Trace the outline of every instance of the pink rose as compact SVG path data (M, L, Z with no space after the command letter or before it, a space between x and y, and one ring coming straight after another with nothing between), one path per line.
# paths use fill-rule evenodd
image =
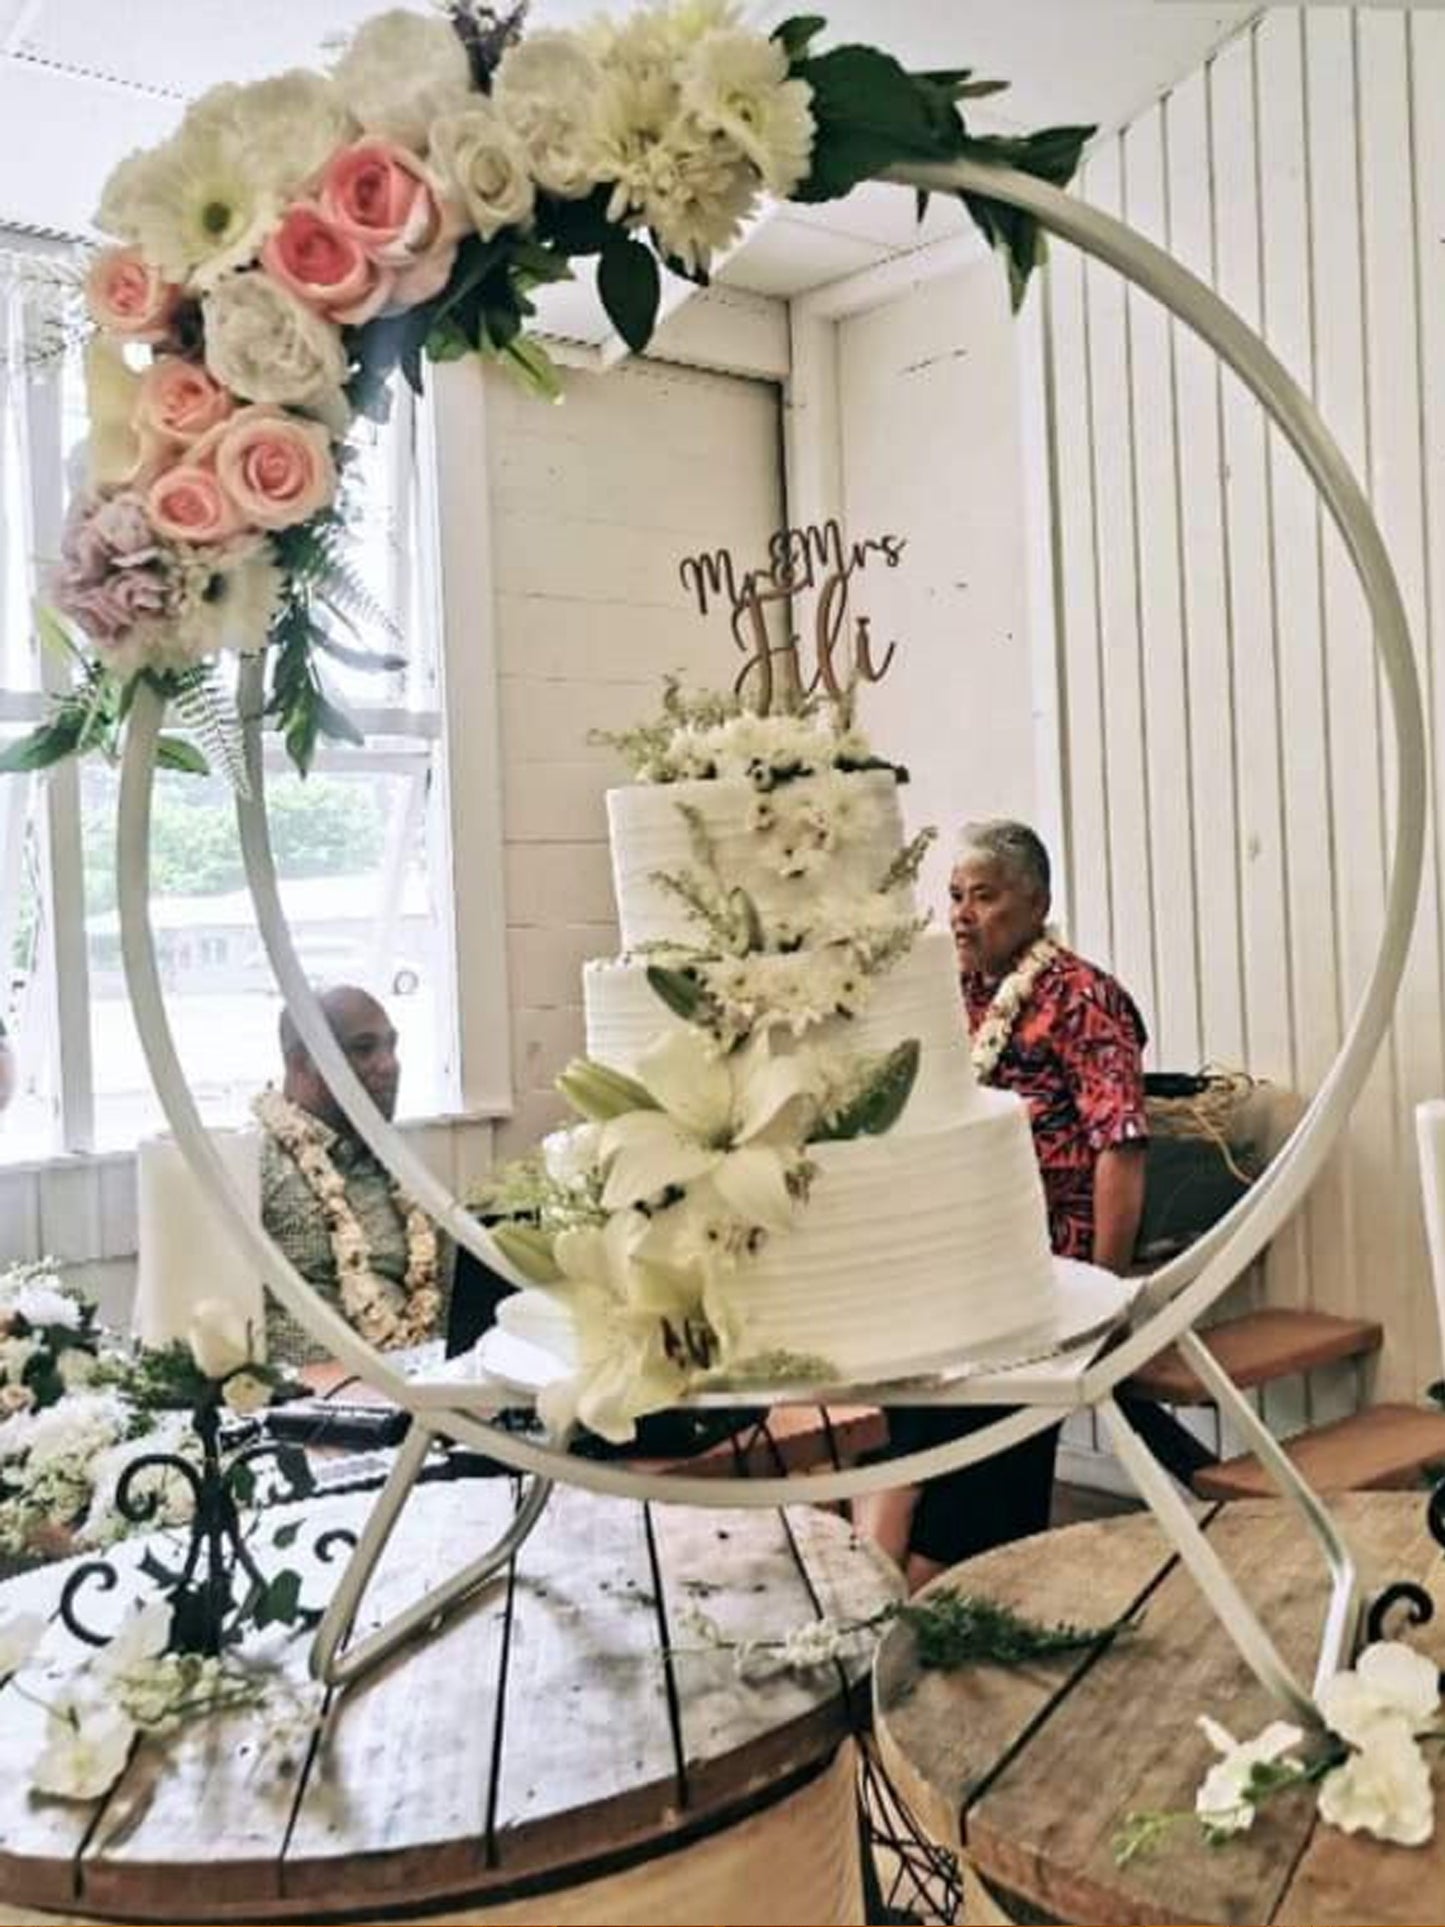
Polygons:
M359 141L335 153L323 174L318 200L321 212L336 228L356 241L373 259L387 267L406 269L447 237L454 242L464 227L459 214L446 200L440 185L413 153L387 140L378 138Z
M288 209L261 249L261 263L273 278L315 312L336 323L361 325L384 306L392 296L394 276L390 269L379 264L355 235L333 222L312 203L297 203Z
M145 261L137 247L113 247L102 250L91 263L85 279L85 298L92 319L107 332L143 342L155 342L164 339L181 297L181 288L164 281L158 270Z
M173 444L190 445L226 419L235 409L235 399L202 366L171 355L156 360L141 375L135 401L134 422L144 444L159 444L162 452Z
M146 497L146 510L154 530L164 538L194 544L205 544L225 540L245 527L243 516L214 472L195 458L191 459L167 470L151 486Z
M337 480L326 427L268 406L252 406L242 410L212 436L203 453L213 462L220 485L248 525L260 529L280 529L304 522L333 501Z

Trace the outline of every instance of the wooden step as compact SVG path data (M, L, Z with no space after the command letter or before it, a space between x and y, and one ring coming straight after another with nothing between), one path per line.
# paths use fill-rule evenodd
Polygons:
M1199 1334L1237 1386L1244 1388L1306 1372L1328 1364L1379 1350L1384 1332L1380 1323L1306 1310L1266 1308L1214 1326ZM1126 1381L1125 1389L1169 1404L1213 1404L1211 1396L1175 1346L1169 1346Z
M845 1466L856 1464L862 1455L887 1445L886 1416L877 1407L829 1406L825 1413L816 1407L780 1406L768 1414L766 1435L751 1427L695 1456L670 1462L661 1469L688 1476L736 1476L765 1477L834 1469L835 1462Z
M1437 1408L1382 1404L1365 1408L1341 1420L1285 1441L1286 1452L1315 1490L1407 1489L1416 1483L1425 1467L1445 1462L1445 1412ZM1228 1499L1274 1496L1277 1489L1254 1457L1246 1454L1196 1473L1192 1485L1201 1498Z

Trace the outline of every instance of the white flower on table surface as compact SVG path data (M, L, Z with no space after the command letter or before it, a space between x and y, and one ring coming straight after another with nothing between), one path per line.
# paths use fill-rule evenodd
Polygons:
M126 1435L131 1418L125 1402L113 1392L81 1393L59 1401L24 1420L23 1449L32 1468L67 1460L89 1465L100 1453ZM0 1437L0 1455L7 1441Z
M635 1076L661 1109L626 1113L602 1126L602 1156L608 1168L602 1203L610 1209L641 1203L672 1188L708 1178L733 1212L747 1223L779 1228L788 1224L793 1212L786 1176L813 1117L814 1101L805 1057L774 1057L767 1035L758 1034L734 1052L723 1053L705 1034L690 1027L669 1030L641 1056Z
M1430 1839L1435 1825L1430 1769L1422 1751L1403 1721L1389 1720L1374 1725L1366 1742L1343 1763L1325 1776L1319 1788L1319 1811L1325 1822L1347 1832L1366 1831L1384 1841L1407 1846L1422 1845Z
M48 1622L42 1615L34 1613L18 1613L0 1620L0 1681L18 1671L29 1662L45 1634Z
M219 1380L254 1361L255 1352L253 1326L235 1304L226 1299L206 1298L196 1302L187 1334L187 1342L197 1366L206 1377Z
M350 415L342 390L349 371L338 328L316 314L264 271L226 277L203 299L207 368L219 383L246 400L303 410L322 419L334 432L344 432Z
M32 1328L53 1327L76 1328L82 1323L82 1305L55 1282L39 1277L22 1282L7 1298L8 1309L20 1315Z
M31 1771L31 1784L38 1792L85 1802L101 1797L114 1783L126 1766L137 1731L134 1722L112 1705L63 1700L48 1708L47 1740Z
M723 135L751 162L772 194L786 199L808 173L816 127L811 109L812 90L805 81L789 80L787 55L777 41L747 30L723 30L706 33L689 55L681 83L682 103L705 131Z
M633 1437L636 1416L671 1404L688 1381L687 1333L700 1315L695 1295L686 1283L638 1260L634 1247L647 1222L640 1212L618 1211L604 1227L566 1230L555 1239L554 1256L565 1282L556 1286L528 1288L502 1301L497 1318L502 1330L545 1349L563 1362L566 1372L539 1392L538 1412L559 1433L579 1421L606 1439L621 1443Z
M1363 1649L1353 1669L1339 1672L1323 1684L1317 1697L1320 1711L1330 1729L1352 1745L1367 1747L1382 1728L1393 1728L1408 1734L1435 1714L1440 1702L1439 1677L1436 1665L1423 1654L1397 1641L1379 1641Z
M1255 1738L1241 1742L1208 1715L1200 1715L1198 1725L1221 1758L1210 1768L1196 1794L1195 1812L1210 1834L1223 1835L1248 1829L1254 1822L1256 1803L1247 1796L1258 1767L1278 1764L1299 1765L1287 1758L1291 1749L1304 1742L1303 1730L1287 1722L1273 1721Z
M367 132L380 134L421 152L432 124L438 117L458 110L476 96L466 51L448 20L397 8L362 23L333 67L334 84L350 112Z
M597 103L603 80L601 68L582 36L559 30L532 33L506 51L494 77L492 99L499 115L521 144L532 177L542 190L570 200L585 196L600 179L595 131Z
M536 195L525 145L493 103L479 97L459 112L439 118L430 129L429 159L436 172L461 203L471 224L483 240L491 240L503 227L525 227L531 224Z
M165 1652L171 1637L173 1614L170 1604L165 1599L155 1599L143 1604L133 1603L112 1638L99 1650L90 1667L92 1677L102 1681L113 1680Z

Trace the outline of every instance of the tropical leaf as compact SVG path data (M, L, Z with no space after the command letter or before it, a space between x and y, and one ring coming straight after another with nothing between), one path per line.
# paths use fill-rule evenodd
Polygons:
M901 1115L912 1093L920 1062L919 1040L910 1039L897 1046L880 1059L863 1089L848 1105L821 1124L812 1134L812 1141L839 1141L866 1135L881 1135L891 1129Z

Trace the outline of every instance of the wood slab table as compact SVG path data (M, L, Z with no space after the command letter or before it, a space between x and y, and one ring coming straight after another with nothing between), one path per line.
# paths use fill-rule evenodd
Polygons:
M835 1516L802 1506L783 1512L704 1512L597 1499L561 1487L511 1569L428 1639L338 1696L325 1745L283 1782L255 1772L259 1716L248 1710L194 1720L167 1744L143 1743L109 1796L86 1806L36 1798L26 1782L48 1716L9 1685L0 1691L0 1919L299 1920L323 1913L353 1921L441 1909L447 1919L797 1922L862 1919L850 1733L867 1711L867 1647L853 1664L739 1680L732 1653L703 1646L683 1621L694 1604L735 1639L774 1639L825 1614L867 1617L893 1594L891 1573ZM380 1568L361 1624L396 1609L497 1534L513 1502L508 1478L427 1487L414 1494ZM297 1566L321 1529L360 1525L370 1501L359 1494L266 1513L303 1522L283 1561ZM19 1609L52 1613L69 1566L57 1563L0 1586L0 1620ZM80 1648L55 1620L39 1660L71 1664ZM303 1678L308 1640L287 1638L283 1664ZM327 1569L308 1567L307 1596L323 1603Z
M1174 1827L1155 1850L1120 1869L1111 1842L1128 1811L1188 1809L1214 1755L1195 1723L1207 1711L1239 1738L1256 1734L1279 1711L1247 1670L1150 1515L1142 1512L1042 1535L965 1562L935 1582L986 1596L1046 1621L1102 1624L1133 1608L1142 1612L1140 1630L1100 1651L1063 1656L1020 1670L981 1667L945 1674L921 1671L908 1629L889 1628L875 1663L875 1732L883 1764L927 1831L963 1856L969 1920L1051 1920L1075 1923L1408 1923L1445 1922L1445 1762L1431 1749L1440 1816L1430 1845L1408 1850L1322 1826L1308 1791L1278 1797L1230 1845L1211 1849L1193 1823ZM1250 1501L1216 1507L1204 1522L1291 1664L1305 1664L1318 1639L1323 1570L1296 1514L1276 1501ZM1362 1493L1330 1500L1371 1592L1408 1577L1432 1590L1442 1616L1407 1637L1439 1663L1445 1663L1445 1556L1427 1533L1422 1495Z

